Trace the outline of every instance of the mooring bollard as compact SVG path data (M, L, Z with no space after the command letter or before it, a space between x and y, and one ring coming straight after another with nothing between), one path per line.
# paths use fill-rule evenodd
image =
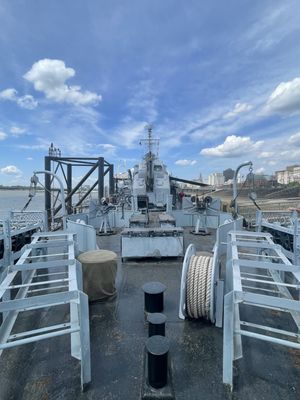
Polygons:
M145 311L151 313L159 313L163 311L164 305L164 291L166 290L166 286L163 284L159 282L149 282L145 284L144 284L142 288L144 292L145 296Z
M160 313L149 313L147 319L149 324L148 329L148 336L150 337L156 335L165 336L165 327L166 319L167 319L165 315Z
M147 339L146 345L147 355L148 377L148 382L151 387L158 389L163 387L167 384L168 378L168 365L169 341L166 337L158 335L154 335Z

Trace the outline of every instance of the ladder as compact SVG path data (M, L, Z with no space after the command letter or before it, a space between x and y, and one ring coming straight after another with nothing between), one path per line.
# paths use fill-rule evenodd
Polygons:
M0 328L0 356L4 350L20 345L39 341L63 335L71 335L71 356L81 361L81 386L82 390L91 380L90 343L88 297L82 290L82 276L81 265L75 258L75 249L74 234L63 232L54 233L50 232L38 233L33 235L33 241L24 247L23 253L15 265L9 265L6 276L0 285L0 313L2 313L2 322ZM68 321L64 320L65 312L61 312L62 320L60 324L41 327L26 326L25 330L21 332L15 332L14 327L19 314L29 311L38 313L43 309L48 309L52 307L69 307L70 312Z
M285 346L296 349L300 349L300 303L299 299L300 279L300 266L292 264L285 255L281 246L274 243L270 233L235 231L230 231L228 235L224 311L223 352L223 383L229 385L232 391L233 383L233 362L243 356L242 345L242 335L252 338ZM271 326L267 325L270 318L263 318L262 322L256 321L261 314L257 312L255 321L251 321L251 307L262 310L267 313L271 310L275 310L279 313L289 313L294 323L294 331L290 332L281 328L280 321L277 327L275 316ZM248 321L240 319L240 306L243 306L243 313Z

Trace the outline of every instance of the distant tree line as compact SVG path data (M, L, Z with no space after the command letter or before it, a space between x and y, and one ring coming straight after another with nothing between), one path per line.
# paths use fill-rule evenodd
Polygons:
M233 169L229 168L223 171L224 181L226 182L231 179L233 179L235 171Z
M25 186L17 185L10 186L0 185L0 190L29 190L29 186Z

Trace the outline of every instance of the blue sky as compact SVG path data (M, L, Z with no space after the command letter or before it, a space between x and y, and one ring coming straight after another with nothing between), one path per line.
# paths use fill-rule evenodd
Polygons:
M257 172L269 173L300 161L300 1L256 1L142 0L120 1L82 0L0 0L0 184L28 183L33 170L43 168L43 159L51 142L62 150L63 156L103 156L120 171L134 165L142 154L138 140L145 135L145 125L152 122L155 136L160 138L160 155L174 175L189 178L194 178L236 167L240 162L251 159Z

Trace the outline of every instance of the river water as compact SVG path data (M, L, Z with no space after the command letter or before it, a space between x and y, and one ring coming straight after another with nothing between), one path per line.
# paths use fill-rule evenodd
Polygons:
M0 218L2 218L11 210L15 210L20 211L24 207L27 202L29 198L28 196L29 192L28 190L0 190ZM38 210L36 211L44 210L44 192L37 192L26 210L30 211L31 210Z

